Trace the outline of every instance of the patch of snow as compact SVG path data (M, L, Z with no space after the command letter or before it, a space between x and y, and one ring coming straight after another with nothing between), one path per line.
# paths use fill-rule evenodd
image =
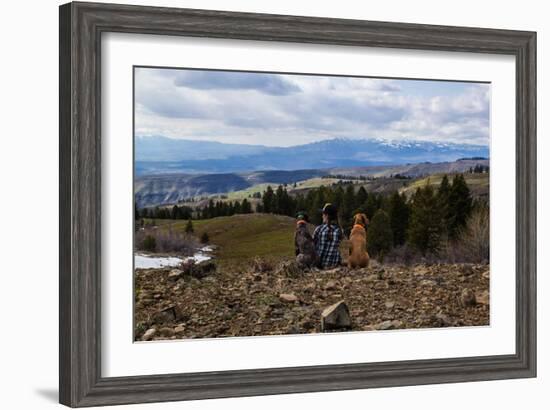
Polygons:
M213 246L208 245L201 248L192 256L184 258L172 257L159 257L140 254L135 254L134 258L135 260L135 269L144 269L168 267L172 267L177 266L184 262L192 261L196 264L212 259L212 256L207 254L215 249Z
M190 257L185 258L184 261L186 262L190 261L194 261L195 264L199 263L212 259L212 257L199 252L194 255Z
M156 257L139 254L135 254L134 259L135 269L144 269L157 268L177 266L183 262L182 258L174 257Z

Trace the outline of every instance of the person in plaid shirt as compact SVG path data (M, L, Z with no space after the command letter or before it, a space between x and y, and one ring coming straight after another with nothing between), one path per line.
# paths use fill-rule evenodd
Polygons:
M313 236L316 251L318 258L318 262L319 268L324 269L339 266L341 263L341 256L339 250L340 242L343 236L342 230L336 221L337 219L337 209L330 203L324 205L322 212L323 220L323 224L316 227Z

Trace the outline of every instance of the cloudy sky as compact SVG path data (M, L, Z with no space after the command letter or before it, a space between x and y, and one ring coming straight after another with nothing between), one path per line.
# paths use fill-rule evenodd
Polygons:
M135 136L163 136L176 138L274 146L293 146L333 138L380 138L392 140L407 139L488 145L490 130L489 116L490 84L452 82L339 77L174 69L135 68Z

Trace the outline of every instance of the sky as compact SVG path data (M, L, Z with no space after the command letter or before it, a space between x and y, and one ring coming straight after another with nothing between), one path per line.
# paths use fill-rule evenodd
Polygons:
M271 146L293 146L334 138L378 138L395 141L414 140L489 145L490 127L490 84L460 82L302 75L137 67L135 71L135 136L163 136L173 138Z

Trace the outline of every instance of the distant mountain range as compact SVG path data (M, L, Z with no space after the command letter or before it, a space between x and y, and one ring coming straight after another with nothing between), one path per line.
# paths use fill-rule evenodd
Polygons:
M191 174L238 173L256 171L322 169L342 167L354 167L384 165L396 165L427 162L433 163L454 161L464 157L489 157L489 146L418 141L403 141L395 142L379 139L345 139L339 138L290 147L270 147L258 145L228 144L217 142L174 139L158 136L135 138L135 165L136 175L179 173Z
M478 165L489 166L489 159L474 158L476 159L462 159L450 162L405 164L399 165L384 165L353 167L344 167L317 169L258 171L227 173L192 174L186 173L157 174L137 176L135 180L135 200L139 207L178 203L190 198L218 194L225 194L236 191L244 190L260 184L290 184L315 178L331 176L342 176L357 177L361 176L381 178L398 174L402 176L416 178L434 174L464 172Z

